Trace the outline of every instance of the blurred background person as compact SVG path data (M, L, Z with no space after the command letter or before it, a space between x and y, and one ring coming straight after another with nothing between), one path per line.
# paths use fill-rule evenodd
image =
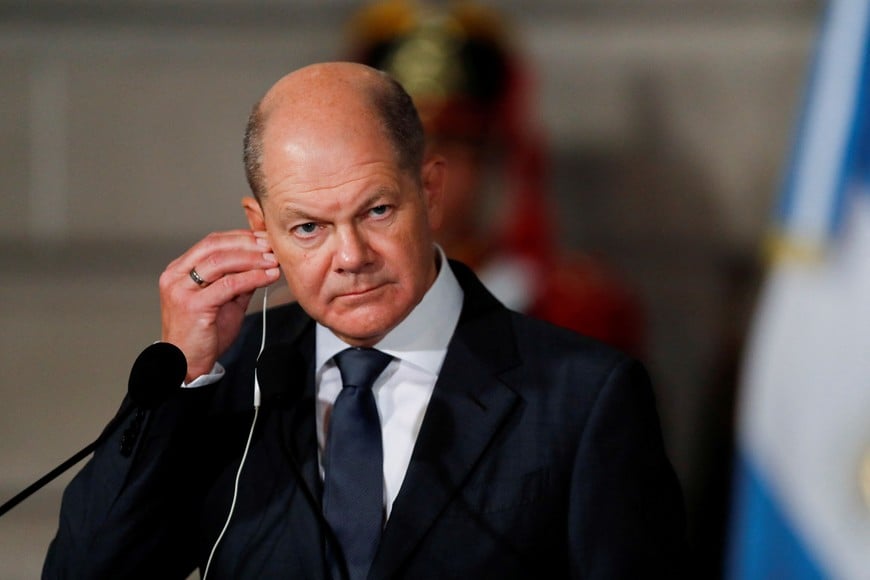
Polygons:
M638 356L643 350L643 316L638 299L605 263L579 251L567 253L558 245L558 220L554 218L548 187L546 147L533 105L531 75L503 18L493 10L472 2L426 3L402 0L388 0L364 6L349 22L349 58L389 72L402 83L415 100L426 128L428 148L449 160L444 221L436 236L447 254L472 266L487 286L507 306L589 335Z

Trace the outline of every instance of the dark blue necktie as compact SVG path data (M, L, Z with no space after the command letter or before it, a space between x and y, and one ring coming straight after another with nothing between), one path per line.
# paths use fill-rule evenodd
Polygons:
M365 579L372 563L381 534L384 516L382 435L377 408L371 388L374 381L387 365L392 357L380 351L368 348L349 348L335 355L334 359L340 371L343 387L335 403L331 414L324 458L324 489L323 508L325 516L339 542L350 580ZM330 557L335 565L336 556L332 550Z

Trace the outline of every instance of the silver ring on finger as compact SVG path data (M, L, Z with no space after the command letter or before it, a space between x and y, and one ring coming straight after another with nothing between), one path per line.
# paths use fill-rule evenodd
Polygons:
M198 286L203 287L207 285L207 282L200 275L196 270L195 266L189 272L189 276Z

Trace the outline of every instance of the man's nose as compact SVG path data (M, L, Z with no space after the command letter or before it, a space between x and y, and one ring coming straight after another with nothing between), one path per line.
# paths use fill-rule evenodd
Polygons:
M337 246L335 255L336 269L339 273L348 272L357 272L365 268L371 261L371 250L363 233L354 227L348 227L344 228L340 228L337 233Z

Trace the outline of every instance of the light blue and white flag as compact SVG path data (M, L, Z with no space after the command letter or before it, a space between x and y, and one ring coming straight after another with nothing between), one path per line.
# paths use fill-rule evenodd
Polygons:
M829 578L836 579L870 579L870 170L870 0L835 0L830 3L818 43L801 120L779 210L777 250L762 293L744 361L739 407L738 440L731 534L726 576L732 580Z

